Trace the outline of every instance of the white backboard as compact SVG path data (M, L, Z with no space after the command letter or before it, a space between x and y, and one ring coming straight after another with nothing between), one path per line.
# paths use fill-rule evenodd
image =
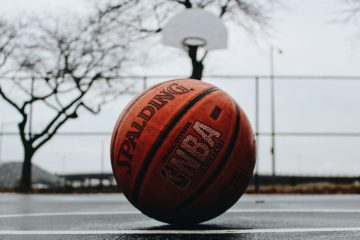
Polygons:
M228 35L227 30L225 26L221 20L213 14L207 11L200 9L188 9L176 15L164 26L162 34L162 44L179 48L184 48L183 42L185 38L198 38L206 40L206 46L203 46L208 50L223 49L227 47Z

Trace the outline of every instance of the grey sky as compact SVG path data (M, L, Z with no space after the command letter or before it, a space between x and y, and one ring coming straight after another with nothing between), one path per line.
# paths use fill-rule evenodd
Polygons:
M360 37L356 36L360 32L360 28L354 24L333 23L346 7L343 0L294 0L285 2L286 7L276 10L270 36L266 39L260 38L256 41L232 24L227 24L229 31L229 49L211 52L206 60L205 75L260 75L269 73L269 43L284 50L284 54L275 56L275 74L282 75L360 75ZM277 80L277 130L282 131L337 131L360 132L360 116L359 103L360 81L310 81L299 80L293 81ZM302 138L282 137L278 139L279 173L350 175L360 174L360 138ZM105 140L106 148L110 137L75 137L69 138L57 136L35 156L34 162L54 172L62 172L62 159L66 159L65 170L69 172L80 171L94 171L99 169L100 145ZM77 14L85 13L90 1L82 0L73 1L69 0L0 0L0 14L10 18L16 18L24 13L29 14L45 13L62 15L72 13ZM133 74L168 75L187 76L190 71L190 65L184 52L163 46L159 43L152 47L145 64L132 70ZM131 96L126 96L107 106L98 117L85 113L77 120L67 124L61 131L111 131L119 113ZM252 79L242 81L217 79L207 79L230 93L246 111L253 124L254 122L254 88ZM18 137L3 138L2 160L21 160L22 155ZM261 85L261 131L269 131L268 83L264 80ZM269 138L261 138L260 149L260 171L270 172ZM18 117L14 111L0 100L0 123L14 121ZM6 131L16 131L15 124L6 125ZM110 163L106 160L106 169L110 170ZM40 119L36 124L42 124Z

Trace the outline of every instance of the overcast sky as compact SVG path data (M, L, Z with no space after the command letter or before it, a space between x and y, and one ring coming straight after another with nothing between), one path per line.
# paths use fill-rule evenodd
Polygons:
M275 56L275 74L280 75L329 75L360 76L360 26L335 22L346 8L343 0L294 0L285 2L286 6L281 8L274 13L270 36L266 39L253 39L236 26L226 23L229 30L229 49L210 52L206 61L205 75L261 75L269 73L269 45L271 44L283 50L283 54ZM360 81L309 81L299 80L295 81L277 80L277 118L276 127L278 131L296 132L301 131L326 132L360 132ZM360 175L360 138L280 137L278 141L278 171L283 174L318 174L341 175ZM65 168L65 172L98 171L100 166L101 143L104 142L106 150L106 170L111 170L107 152L109 137L84 137L66 138L58 135L35 156L34 162L53 172L60 172ZM64 16L69 13L80 14L86 13L91 1L81 0L0 0L0 14L11 19L16 19L25 14L35 14L44 13ZM133 69L133 74L168 75L187 76L190 71L190 64L184 52L164 46L159 43L152 46L146 64ZM61 131L111 131L119 113L131 96L127 96L108 106L98 117L85 113L77 120L67 124ZM244 80L204 79L221 87L232 95L244 109L254 125L254 87L252 79ZM18 137L4 137L1 158L6 161L13 160L21 160L22 155ZM269 131L268 83L263 80L260 90L261 96L260 131ZM260 172L270 172L269 139L265 137L260 139ZM18 117L15 112L0 100L0 123L17 121ZM6 124L5 131L16 131L15 124ZM42 125L41 120L37 124Z

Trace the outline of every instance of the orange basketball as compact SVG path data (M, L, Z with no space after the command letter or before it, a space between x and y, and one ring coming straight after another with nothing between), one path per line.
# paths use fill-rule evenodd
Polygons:
M117 122L112 136L111 151L111 159L113 171L117 182L127 198L135 207L148 216L163 222L174 224L193 224L209 220L223 213L235 203L245 191L252 175L255 163L255 141L251 127L245 114L228 94L213 85L201 81L189 79L182 79L169 81L153 86L133 99L121 114Z

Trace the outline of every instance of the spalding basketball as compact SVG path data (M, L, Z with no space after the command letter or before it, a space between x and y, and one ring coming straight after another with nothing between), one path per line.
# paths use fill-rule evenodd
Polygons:
M181 79L168 81L154 86L140 94L132 100L121 114L117 122L112 136L111 151L111 158L114 175L119 186L129 201L144 214L160 221L173 224L193 224L209 220L223 213L235 203L245 191L252 175L255 163L255 141L251 127L245 114L228 94L213 85L201 81L188 79Z

